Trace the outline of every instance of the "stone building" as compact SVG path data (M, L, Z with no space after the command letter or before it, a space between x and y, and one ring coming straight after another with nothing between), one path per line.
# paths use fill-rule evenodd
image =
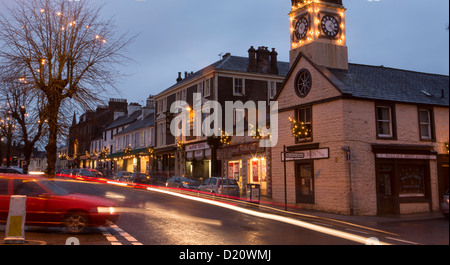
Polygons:
M232 118L234 127L239 120L244 120L245 136L232 136L228 145L213 148L209 143L215 142L200 133L194 136L194 120L198 118L202 122L208 114L195 111L194 93L200 96L201 105L213 101L217 102L223 107L222 120L225 120L225 102L252 102L258 106L258 100L267 103L274 97L281 86L290 65L286 62L278 62L276 49L270 50L266 47L251 47L248 51L248 57L234 56L230 54L225 54L222 59L196 72L185 72L183 79L180 71L176 84L155 96L156 108L155 118L156 142L155 151L157 162L156 167L162 176L181 175L188 175L201 180L205 180L211 176L229 177L236 179L243 190L249 182L261 185L263 194L270 194L270 149L260 148L254 138L248 136L248 109L233 109ZM170 122L180 113L170 113L171 104L180 100L184 101L188 104L190 136L174 137L170 132ZM223 123L220 128L225 128Z
M338 213L364 215L403 214L439 210L439 198L448 186L449 96L449 77L397 69L348 63L345 33L345 9L341 1L293 1L291 13L291 67L281 89L275 97L279 104L278 131L279 142L272 150L273 199L278 202L285 202L307 208Z

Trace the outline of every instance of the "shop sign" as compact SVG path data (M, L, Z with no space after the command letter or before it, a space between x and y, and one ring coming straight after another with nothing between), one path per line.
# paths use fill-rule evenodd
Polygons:
M204 150L197 150L195 151L194 152L194 158L197 160L203 160L204 156Z
M226 155L224 154L225 159L228 159L225 157L229 156L227 157L238 155L242 155L252 153L257 153L258 151L258 143L251 143L249 144L244 144L232 146L222 149L223 151L224 149L224 153L228 153Z
M377 159L378 158L391 159L409 159L428 160L436 160L438 156L434 155L424 155L406 154L376 154Z
M320 149L315 149L299 151L291 152L281 152L281 161L284 162L286 156L286 161L306 160L309 159L328 159L329 157L329 148L324 148Z
M203 143L200 143L189 145L186 146L185 149L186 152L199 150L208 149L210 148L208 144L205 142L201 142Z

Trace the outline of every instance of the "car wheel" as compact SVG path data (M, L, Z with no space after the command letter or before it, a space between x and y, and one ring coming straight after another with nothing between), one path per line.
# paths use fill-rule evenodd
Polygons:
M63 222L65 227L69 233L76 234L80 233L87 227L88 223L88 219L86 215L82 213L76 212L71 212L66 215Z

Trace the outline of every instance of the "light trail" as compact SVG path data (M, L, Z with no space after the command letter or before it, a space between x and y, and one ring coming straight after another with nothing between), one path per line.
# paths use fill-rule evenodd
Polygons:
M170 191L147 187L147 190L170 195L179 197L191 200L209 204L243 213L257 217L273 220L286 223L318 232L341 238L362 244L373 243L369 238L356 235L317 225L294 219L287 217L272 214L264 213L252 210L246 209L233 205L207 199L203 198L195 197ZM382 242L375 242L380 245L389 245L388 243Z

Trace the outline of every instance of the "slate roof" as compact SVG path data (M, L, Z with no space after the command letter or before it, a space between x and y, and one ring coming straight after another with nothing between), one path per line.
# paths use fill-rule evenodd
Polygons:
M213 70L219 70L241 72L248 72L249 57L231 56L231 55L218 61L192 74L185 78L181 81L166 89L159 94L161 94L171 89L176 86L177 86ZM277 65L279 73L278 76L286 76L289 71L289 62L278 61Z
M329 68L317 65L302 53L300 53L286 77L283 87L278 92L274 100L276 100L285 86L287 80L296 74L294 70L301 58L304 58L335 86L344 96L364 99L381 100L419 104L423 104L443 106L449 107L449 76L410 71L406 70L383 67L349 63L349 71Z
M379 100L383 100L404 102L422 104L449 106L449 76L416 72L379 66L372 66L356 64L349 64L349 71L345 71L333 69L328 69L333 76L328 78L340 89L342 93L351 95L355 97Z
M126 114L122 116L121 116L115 120L105 129L103 130L107 130L122 126L123 125L128 124L133 122L142 114L142 110L138 110L136 111L130 115L129 116Z
M136 121L129 126L125 129L115 135L120 135L124 134L137 130L147 127L149 127L154 126L155 122L154 121L154 113L150 113L144 118Z

